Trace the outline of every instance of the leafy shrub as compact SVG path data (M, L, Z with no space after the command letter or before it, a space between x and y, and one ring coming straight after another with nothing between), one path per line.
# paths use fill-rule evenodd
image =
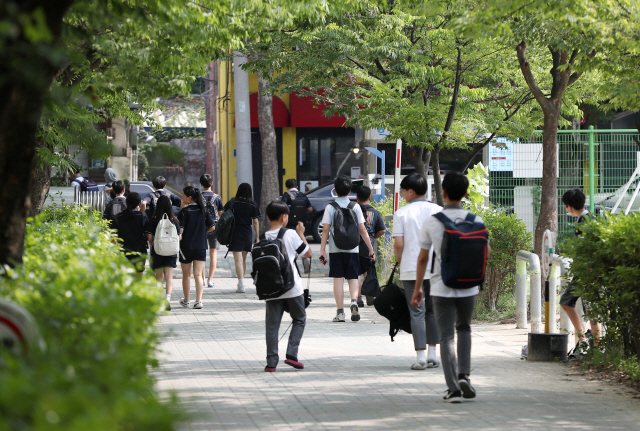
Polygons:
M503 295L512 295L516 279L512 276L515 272L515 255L520 250L532 250L533 246L532 235L528 232L524 223L513 214L509 214L492 208L480 208L476 207L473 211L483 219L489 232L491 251L491 255L487 263L487 268L484 286L477 299L478 303L494 313Z
M111 234L98 214L73 206L51 206L29 224L25 245L24 264L0 277L0 296L23 306L35 317L47 346L44 352L34 351L27 362L5 357L5 367L0 369L0 429L25 430L132 430L172 430L180 417L175 396L162 403L154 390L154 382L149 369L157 365L155 357L158 339L155 323L163 302L152 278L139 277L112 241Z
M640 218L639 214L621 215L608 215L587 221L581 225L582 236L567 240L567 255L573 258L571 273L580 280L575 290L588 304L588 314L591 319L600 320L606 324L606 334L602 342L608 352L620 351L625 358L640 357L640 290L637 283L640 278Z

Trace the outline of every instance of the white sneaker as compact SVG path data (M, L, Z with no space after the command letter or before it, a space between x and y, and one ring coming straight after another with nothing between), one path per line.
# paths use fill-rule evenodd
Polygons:
M244 285L242 281L239 281L237 285L237 288L236 293L245 293L245 289Z
M337 313L337 315L333 318L333 322L345 322L345 314L343 313Z
M195 301L193 308L196 309L201 309L203 308L203 304L202 301Z
M185 308L189 308L190 304L190 301L185 301L184 297L183 299L182 297L180 301L179 300L180 305L181 305Z

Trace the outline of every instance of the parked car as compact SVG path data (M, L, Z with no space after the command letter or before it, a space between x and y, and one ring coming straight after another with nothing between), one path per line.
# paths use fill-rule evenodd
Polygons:
M316 242L320 242L323 230L322 219L326 206L334 201L337 196L335 192L334 183L332 182L321 185L306 194L313 208L313 212L308 215L305 224L305 235L311 235ZM352 189L349 198L354 201L356 200L356 193L359 188L363 186L364 179L354 179L352 185Z

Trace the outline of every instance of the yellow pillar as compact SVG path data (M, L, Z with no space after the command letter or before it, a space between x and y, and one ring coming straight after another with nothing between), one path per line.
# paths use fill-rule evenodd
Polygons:
M282 164L285 174L282 179L283 189L284 191L284 182L290 178L297 178L297 170L296 157L297 153L296 138L296 128L288 127L282 129L282 149L283 159Z

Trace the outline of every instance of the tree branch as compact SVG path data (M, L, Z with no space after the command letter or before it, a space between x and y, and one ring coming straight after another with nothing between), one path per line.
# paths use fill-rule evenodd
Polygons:
M542 107L547 107L549 102L545 96L540 89L531 70L530 65L527 59L526 54L526 42L522 41L516 48L516 52L521 71L526 82L529 88L534 96L538 102Z

